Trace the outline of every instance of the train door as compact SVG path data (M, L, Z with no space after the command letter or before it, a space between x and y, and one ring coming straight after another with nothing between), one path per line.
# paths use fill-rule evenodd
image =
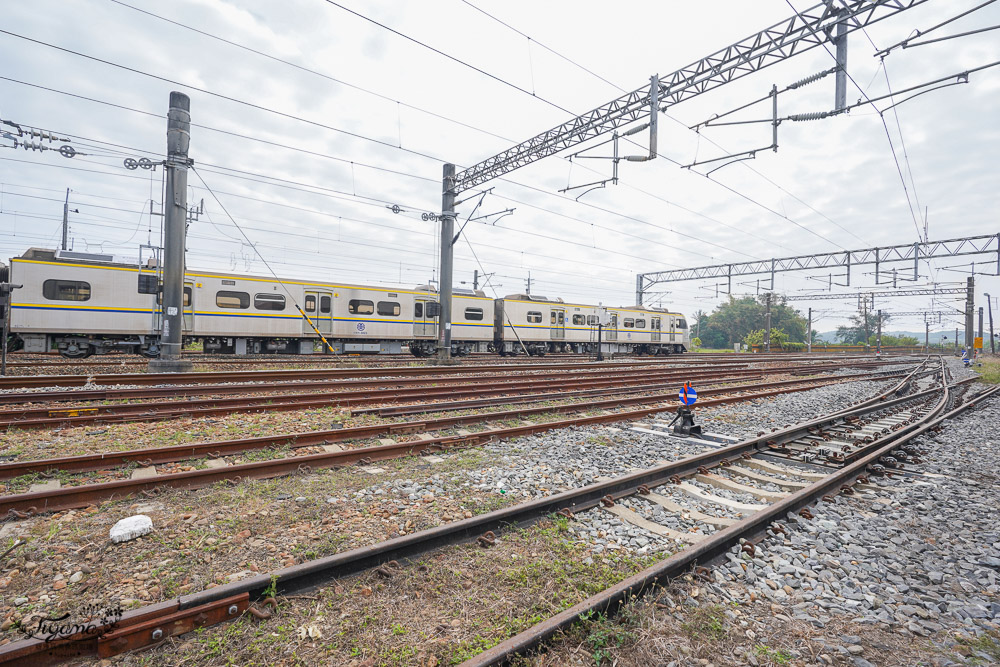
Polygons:
M436 336L437 332L437 318L431 315L434 311L430 304L436 303L433 300L417 298L414 303L414 335L419 337Z
M565 309L552 309L550 312L550 329L551 339L556 340L560 340L565 339Z
M617 339L618 313L612 313L609 317L609 321L605 333L605 339L608 341L616 341Z
M194 311L193 296L194 282L185 281L183 291L183 332L194 332Z
M670 342L675 342L676 330L676 318L670 316L669 320L670 330Z
M331 292L320 290L306 290L304 294L303 310L308 318L320 333L327 334L332 332L333 309L332 304L333 296ZM309 322L302 321L303 333L314 333L313 329Z
M661 339L661 317L652 317L651 320L651 342L659 342Z

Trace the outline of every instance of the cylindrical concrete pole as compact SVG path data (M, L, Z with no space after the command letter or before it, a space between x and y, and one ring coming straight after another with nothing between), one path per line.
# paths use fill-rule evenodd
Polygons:
M771 326L771 306L772 294L768 293L766 296L766 314L765 321L764 342L765 352L770 352Z
M812 345L812 308L809 308L808 311L807 330L806 334L807 342L807 353L811 353Z
M877 312L877 323L876 346L876 353L879 354L881 353L881 343L882 321L882 311L880 308Z
M974 336L974 278L971 276L967 278L967 296L965 314L965 346L971 355L973 350Z
M453 280L453 246L455 214L454 210L455 195L454 190L455 164L444 164L443 177L441 227L441 239L440 284L439 288L440 310L438 333L438 363L449 363L451 359L452 284Z
M150 362L150 370L157 372L180 372L190 370L191 364L182 360L181 355L184 309L183 298L185 258L187 206L186 202L187 174L189 164L188 153L190 141L190 100L187 95L175 91L170 93L167 129L167 158L165 166L164 236L164 257L162 303L162 323L160 343L160 358Z

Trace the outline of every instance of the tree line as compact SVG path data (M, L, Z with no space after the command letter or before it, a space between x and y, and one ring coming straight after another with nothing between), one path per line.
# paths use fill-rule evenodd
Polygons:
M697 312L691 329L692 335L700 339L701 347L713 349L732 349L735 343L759 346L763 342L767 308L767 295L736 297L730 295L726 301L720 304L710 313ZM786 297L771 294L771 337L772 347L797 347L806 343L809 334L814 345L817 341L818 332L814 329L807 334L808 322L801 312L788 305ZM850 318L850 325L837 327L835 339L842 344L863 344L866 339L869 345L875 346L878 328L878 313L871 312L864 315L858 314ZM909 336L898 336L882 333L882 346L915 346L921 344L916 338ZM882 329L889 320L889 315L882 312Z

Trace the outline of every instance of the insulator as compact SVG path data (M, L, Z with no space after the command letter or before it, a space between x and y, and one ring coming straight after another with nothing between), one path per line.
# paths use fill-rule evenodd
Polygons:
M631 136L647 129L650 125L649 123L645 123L629 130L624 132L622 136Z
M625 156L624 159L631 162L643 162L651 160L650 156L646 155L647 156Z
M790 115L789 119L793 121L810 121L823 119L834 114L828 111L823 112L815 112Z
M825 70L825 71L817 73L793 83L787 86L788 89L796 89L822 79L834 70Z

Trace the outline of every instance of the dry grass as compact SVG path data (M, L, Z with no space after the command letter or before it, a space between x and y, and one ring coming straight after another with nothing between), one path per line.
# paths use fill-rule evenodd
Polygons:
M988 384L1000 384L1000 358L994 357L982 357L982 368L980 369L981 381Z
M860 636L864 658L881 667L910 667L929 664L932 657L944 655L958 660L961 654L929 639L906 637L875 626L854 624L848 619L835 619L821 629L785 616L786 608L761 602L745 605L723 605L701 602L690 597L692 583L678 582L656 596L632 603L618 617L589 619L580 622L551 645L544 653L522 660L522 666L549 667L568 665L615 665L619 667L644 667L677 661L681 664L713 664L719 667L753 664L771 667L818 664L824 654L835 664L850 664L835 647L844 645L840 635ZM981 639L976 648L981 651L1000 646ZM748 619L756 619L764 623L763 628Z
M207 665L267 663L271 665L454 665L545 619L647 566L651 559L620 554L614 559L587 559L586 546L568 541L567 523L560 519L504 534L492 549L471 545L449 548L416 562L393 569L389 578L370 572L348 578L306 596L280 599L277 617L263 624L245 619L173 641L148 654L128 656L124 665L192 664ZM308 638L310 625L320 636ZM299 628L305 628L307 637L301 638Z

